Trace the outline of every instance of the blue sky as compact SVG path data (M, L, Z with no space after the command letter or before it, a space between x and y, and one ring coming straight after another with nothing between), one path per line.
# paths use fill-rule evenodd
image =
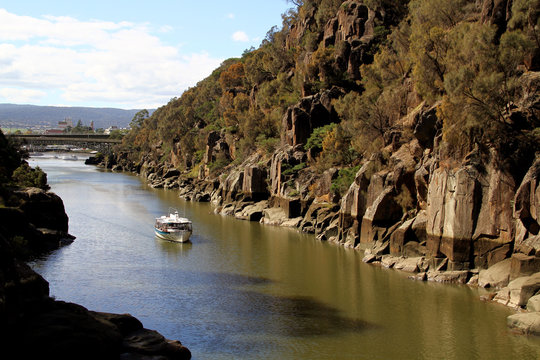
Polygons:
M245 49L259 46L267 31L274 25L281 27L281 14L293 5L284 0L196 1L155 0L151 1L102 0L86 1L34 1L28 0L0 1L0 103L131 108L153 108L166 104L170 98L181 95L182 91L206 77L226 58L240 56Z

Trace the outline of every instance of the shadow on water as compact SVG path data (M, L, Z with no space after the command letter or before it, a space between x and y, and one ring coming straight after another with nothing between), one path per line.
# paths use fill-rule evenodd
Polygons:
M347 318L340 315L339 311L331 307L317 301L312 298L299 296L289 297L277 296L249 291L244 291L242 296L258 304L257 309L247 309L243 310L233 309L224 309L232 314L230 315L239 318L248 318L254 315L265 318L269 320L273 319L277 316L283 319L278 326L272 327L272 335L299 337L330 336L339 336L340 333L353 332L358 332L375 328L376 326L365 321ZM249 328L240 330L243 331L267 333L269 329L251 328L246 324Z
M378 326L362 320L345 317L336 309L309 297L301 296L282 296L257 291L268 287L273 281L264 278L222 273L198 273L195 287L208 286L215 295L200 297L197 308L204 309L214 308L210 317L200 313L195 308L181 313L190 313L190 327L200 334L190 337L201 339L196 343L189 344L193 353L242 354L250 358L260 356L264 353L271 354L275 351L281 352L291 344L290 338L304 339L304 343L316 342L321 337L338 338L344 334L359 333L379 328Z

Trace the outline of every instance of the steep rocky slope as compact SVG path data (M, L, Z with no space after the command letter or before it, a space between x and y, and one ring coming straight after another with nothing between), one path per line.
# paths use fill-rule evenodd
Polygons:
M502 288L495 300L523 309L540 288L534 274L540 271L539 219L540 81L537 30L539 18L538 1L487 0L481 1L415 1L397 3L384 1L319 1L306 1L296 12L284 17L284 30L270 33L269 42L243 58L224 65L194 89L158 111L125 139L114 155L103 160L102 165L115 170L134 171L147 178L153 186L179 190L179 195L193 201L212 201L218 213L267 224L297 227L322 239L366 252L364 261L413 272L418 279L475 284L485 287ZM199 103L189 96L206 96L213 90L217 107ZM282 62L269 62L269 47L279 45ZM265 93L270 87L280 102L269 108ZM271 142L272 131L265 132L259 125L278 129L279 141ZM218 77L222 87L212 87ZM274 76L271 65L280 70Z

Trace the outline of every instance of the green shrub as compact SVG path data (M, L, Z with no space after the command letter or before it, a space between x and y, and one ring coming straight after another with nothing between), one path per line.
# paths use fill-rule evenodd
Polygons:
M261 135L257 136L256 143L258 147L263 149L265 150L267 154L272 154L276 149L279 146L280 140L279 138L273 137L268 138L265 134L259 134Z
M12 179L17 185L27 187L37 187L46 190L50 188L47 183L47 175L37 166L33 169L25 162L20 166L13 172Z
M306 149L311 149L321 151L323 147L323 141L327 134L335 128L338 124L333 123L328 125L314 129L312 133L308 139L306 145L305 144Z
M228 157L224 154L220 152L220 153L217 154L215 161L212 162L208 164L210 171L211 175L218 175L216 174L230 163L230 159L226 158Z
M281 168L282 172L280 173L285 176L295 174L299 171L303 169L307 166L306 163L303 162L301 163L291 167L291 166L292 165L283 163Z
M339 193L337 194L343 195L347 192L350 186L354 180L357 173L360 167L359 165L351 168L346 168L340 169L338 173L338 177L333 181L331 185L331 190L335 193Z

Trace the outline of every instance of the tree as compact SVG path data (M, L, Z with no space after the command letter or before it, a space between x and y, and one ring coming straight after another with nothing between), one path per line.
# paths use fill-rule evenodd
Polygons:
M19 147L14 144L12 138L6 138L0 129L0 187L7 183L11 177L14 170L20 166L22 162L23 155Z
M449 46L449 31L465 18L465 5L468 0L435 0L429 1L415 0L410 2L411 26L411 34L410 38L411 48L410 55L414 63L413 74L416 80L416 89L425 99L434 100L438 99L445 93L443 84L446 71L445 57Z
M149 114L148 110L144 109L137 112L132 119L130 123L130 127L133 129L141 127L145 119L149 118Z
M27 162L23 162L13 173L12 178L17 185L27 187L37 187L46 190L50 188L47 182L47 175L37 165L35 169L33 169L29 166Z

